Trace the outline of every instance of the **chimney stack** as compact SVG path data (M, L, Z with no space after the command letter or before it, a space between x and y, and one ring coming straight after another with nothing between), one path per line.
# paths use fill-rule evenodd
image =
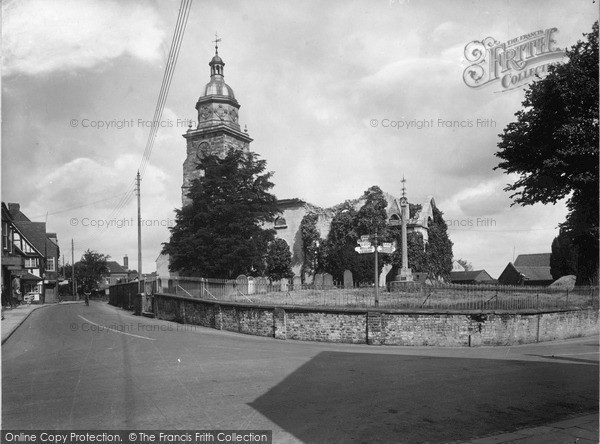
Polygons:
M123 265L126 270L129 270L128 263L128 258L126 254L123 259Z
M9 203L8 206L9 212L10 212L12 216L14 216L20 212L20 204L18 203Z

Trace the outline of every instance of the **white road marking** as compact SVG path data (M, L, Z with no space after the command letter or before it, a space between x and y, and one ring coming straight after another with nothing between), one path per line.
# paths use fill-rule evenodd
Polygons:
M98 327L100 327L109 330L113 332L130 336L138 338L145 339L153 341L157 339L143 336L133 334L121 331L99 324L95 323L80 315L78 315L80 318L89 323Z
M596 351L596 352L575 353L565 354L555 354L551 356L575 356L582 355L595 354L599 354L600 352L600 351Z

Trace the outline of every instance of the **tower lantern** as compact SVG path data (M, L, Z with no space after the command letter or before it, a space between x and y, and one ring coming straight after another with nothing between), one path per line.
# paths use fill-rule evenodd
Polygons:
M210 69L210 80L205 86L196 104L197 116L198 123L196 129L190 127L183 136L186 140L187 155L183 167L182 203L184 207L191 203L188 194L193 180L201 177L201 171L197 169L198 162L207 155L216 155L223 158L229 149L249 151L249 146L252 140L246 132L241 130L238 119L240 106L231 87L224 82L224 69L225 63L218 53L218 44L222 40L215 33L215 54L209 63Z

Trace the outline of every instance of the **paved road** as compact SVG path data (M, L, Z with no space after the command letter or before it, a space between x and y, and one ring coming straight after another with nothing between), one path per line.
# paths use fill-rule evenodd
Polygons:
M598 409L598 339L593 338L511 347L467 348L381 347L284 341L237 334L137 317L102 302L89 305L59 305L35 311L2 347L2 427L32 429L273 429L275 442L436 442L463 441L501 431L510 431L529 425L543 424Z

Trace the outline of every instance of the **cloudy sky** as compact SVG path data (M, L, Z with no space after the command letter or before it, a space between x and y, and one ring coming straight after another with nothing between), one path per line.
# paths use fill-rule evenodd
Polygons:
M185 119L196 119L194 106L209 77L208 63L214 54L214 31L223 39L218 50L225 62L225 81L232 87L241 106L240 121L254 140L250 148L266 159L276 184L274 191L278 198L299 197L324 208L361 195L370 185L378 185L388 193L400 195L402 175L406 176L409 201L417 202L432 194L449 224L455 258L463 258L497 278L514 254L547 252L566 214L565 204L515 207L503 189L511 178L495 170L498 136L520 108L524 96L522 87L504 92L499 84L470 89L463 81L463 72L469 65L464 52L467 43L491 36L501 43L541 29L556 28L554 46L564 48L574 44L598 17L598 6L591 1L445 1L441 0L317 1L194 1L160 128L142 183L143 249L143 272L155 271L155 262L181 200L182 166L185 156ZM136 199L132 199L119 211L114 211L132 184L143 155L178 14L179 0L154 1L68 0L25 0L2 2L2 201L20 203L24 212L37 222L47 220L48 230L57 232L63 253L70 262L70 242L74 239L76 261L88 247L120 261L127 253L132 268L137 267ZM430 122L427 127L391 128L396 121ZM445 121L472 122L464 127L446 127ZM477 119L491 124L477 127Z

